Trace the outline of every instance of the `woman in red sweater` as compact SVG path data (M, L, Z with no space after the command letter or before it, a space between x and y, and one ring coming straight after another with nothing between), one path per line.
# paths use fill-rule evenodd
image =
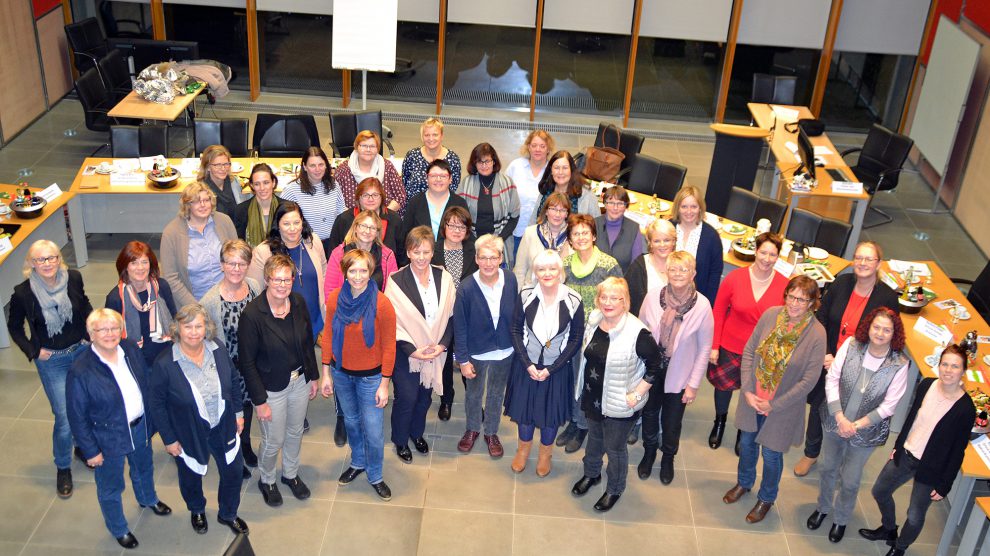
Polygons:
M715 387L714 396L716 414L708 445L717 450L721 444L733 391L741 388L740 373L741 354L763 312L770 307L779 305L788 282L788 278L773 270L779 256L783 239L780 235L769 232L757 235L755 260L750 266L737 269L728 274L719 288L713 308L714 320L714 332L709 369L707 375L709 382ZM738 433L735 448L737 456L739 452Z
M339 485L347 485L366 470L368 480L380 498L386 501L391 500L391 491L383 479L383 455L384 449L383 410L389 399L389 385L395 361L396 347L396 318L392 304L370 277L375 263L371 253L356 248L344 254L340 265L347 284L327 295L326 314L331 325L324 329L321 347L323 364L321 386L322 395L328 399L335 391L343 413L351 455L350 465L338 479Z

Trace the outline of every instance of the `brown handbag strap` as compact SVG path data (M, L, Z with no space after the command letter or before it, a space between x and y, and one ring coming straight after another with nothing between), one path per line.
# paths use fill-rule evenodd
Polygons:
M618 150L620 146L621 140L621 131L614 124L610 124L603 130L602 137L602 145L606 147L611 147ZM610 130L614 132L615 140L614 145L610 145L607 141L608 133Z

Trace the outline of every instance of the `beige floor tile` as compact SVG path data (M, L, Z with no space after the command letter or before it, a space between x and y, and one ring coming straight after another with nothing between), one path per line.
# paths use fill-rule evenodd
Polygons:
M727 505L722 502L722 495L736 483L736 474L694 471L687 471L687 479L696 526L766 533L783 531L778 507L772 508L762 522L750 525L745 521L745 517L757 502L756 491L759 487L759 478L753 491L745 495L735 504Z
M422 525L419 539L418 554L425 555L456 554L469 554L473 556L495 556L512 554L513 532L513 518L511 514L495 513L480 513L465 511L428 508L423 510Z
M14 418L0 417L0 439L2 439L4 435L14 424L16 421Z
M418 548L424 509L383 504L379 505L337 501L334 502L331 510L329 523L324 536L321 554L326 556L335 555L347 556L361 554L396 555L406 555L415 553Z
M451 471L439 470L435 467L431 467L426 487L425 507L443 509L504 513L511 513L513 509L515 478L506 458L497 463L482 460L478 458L450 456L435 456L434 461L441 458L458 459L456 469Z
M515 515L519 515L560 517L584 519L602 519L593 509L594 504L604 491L604 484L593 487L585 496L579 498L571 494L571 488L582 476L582 467L580 463L567 462L556 465L553 474L541 479L532 474L526 473L516 477Z
M712 450L708 445L708 436L711 430L711 420L684 419L682 426L681 441L677 461L682 462L686 469L698 471L714 471L735 474L738 466L738 458L733 451L736 435L736 430L729 419L723 438L723 445L717 450Z
M19 554L21 556L103 556L120 555L123 549L119 547L115 550L105 550L91 549L79 547L61 547L48 545L37 543L30 543L25 546ZM7 554L18 554L18 552L3 552L4 547L0 545L0 552Z
M812 532L807 529L806 524L807 518L816 510L819 491L819 480L815 479L790 477L785 477L781 480L780 493L777 505L783 521L784 530L788 533L801 535L806 534L825 536L832 523L832 516L827 517L818 532ZM858 501L851 518L847 524L847 535L868 525ZM860 493L864 493L864 487L861 486ZM865 486L867 492L869 487Z
M43 398L45 398L37 371L6 370L12 368L0 362L0 368L5 369L0 378L0 416L13 418L20 416L36 394ZM24 359L23 354L15 348L0 350L5 354L13 353L16 349L16 355L18 359Z
M576 521L545 516L528 516L518 515L514 518L513 529L513 554L519 556L544 556L551 550L558 554L566 554L570 556L581 556L604 555L606 551L605 524L601 520Z
M50 482L27 480L21 478L3 477L4 486L3 490L6 500L17 502L0 505L0 540L14 542L27 542L38 523L53 504L71 503L71 501L56 500L54 476Z
M51 405L44 393L43 389L39 388L34 396L32 396L24 408L23 412L19 416L19 418L32 420L45 421L50 423L54 423L54 416L52 412Z
M279 508L271 508L259 496L243 499L238 514L250 527L250 540L256 554L287 554L303 556L316 555L320 553L323 542L323 538L330 516L331 502L327 500L311 499L302 502L287 499L285 505ZM210 526L226 530L224 526L214 521Z
M658 554L674 554L686 556L699 554L698 541L694 527L633 523L615 523L606 521L605 528L605 535L606 545L610 554L620 554L624 556L654 556Z
M376 505L408 506L419 508L423 507L426 494L426 488L430 470L425 467L419 467L411 465L403 465L386 453L385 465L383 474L385 482L389 485L392 492L392 498L390 502L381 501L367 480L366 474L362 474L349 485L339 487L336 494L335 501L351 502L359 502Z
M79 547L90 549L105 550L119 549L119 545L106 529L97 501L95 483L76 483L72 499L65 500L55 500L39 523L31 538L32 541L48 545L72 548ZM124 513L129 525L137 524L141 510L128 489L123 496ZM174 539L161 540L162 548L171 544ZM171 522L179 521L174 517L160 519Z
M885 554L889 547L881 543L873 543L860 538L856 533L856 529L848 528L843 540L839 543L833 543L828 540L826 527L824 524L818 535L786 534L786 540L791 554L828 554L857 556L877 554L880 547L884 549L880 554Z
M207 500L206 515L209 528L208 533L201 535L196 533L191 527L190 520L191 515L182 499L177 487L159 487L158 491L161 499L169 501L174 513L168 516L158 516L146 509L142 511L139 519L129 521L133 533L141 544L135 552L161 554L220 554L227 547L234 537L230 530L216 521L217 506L215 492L204 492ZM125 497L125 509L127 505Z
M701 556L721 556L729 553L735 556L785 556L789 555L787 540L783 534L772 534L726 530L697 528L699 547Z
M0 443L0 467L6 474L41 479L40 484L50 484L53 490L56 472L52 457L52 422L18 419L10 427ZM74 482L93 482L92 475L79 461L73 458L72 468Z
M634 466L629 466L627 486L620 500L613 509L604 515L607 522L629 522L688 526L693 525L691 506L684 471L675 470L675 480L669 485L663 485L658 479L655 472L647 481L639 480Z

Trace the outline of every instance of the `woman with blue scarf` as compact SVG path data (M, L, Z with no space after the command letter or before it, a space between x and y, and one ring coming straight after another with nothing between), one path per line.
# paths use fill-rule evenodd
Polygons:
M566 258L571 252L568 240L568 230L567 221L571 211L571 203L565 194L554 192L549 194L542 206L536 223L526 228L518 243L514 273L520 289L537 285L533 273L532 262L535 257L547 249L557 250L562 259Z
M370 253L359 248L346 252L341 261L341 272L345 278L345 285L326 296L326 316L332 325L324 330L321 347L323 365L322 369L321 392L326 399L336 392L338 401L343 411L348 443L351 450L350 465L337 480L339 485L348 485L363 472L379 497L386 501L391 500L391 492L383 477L384 432L383 427L384 409L389 397L389 387L396 356L396 314L389 299L380 293L379 286L370 278L375 262Z

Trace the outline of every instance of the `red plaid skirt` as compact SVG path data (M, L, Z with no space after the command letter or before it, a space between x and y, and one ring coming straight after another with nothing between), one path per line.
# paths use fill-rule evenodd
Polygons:
M741 386L740 370L741 360L741 354L737 354L720 347L717 365L709 364L707 372L707 377L709 381L716 389L725 391L730 390L738 390Z

